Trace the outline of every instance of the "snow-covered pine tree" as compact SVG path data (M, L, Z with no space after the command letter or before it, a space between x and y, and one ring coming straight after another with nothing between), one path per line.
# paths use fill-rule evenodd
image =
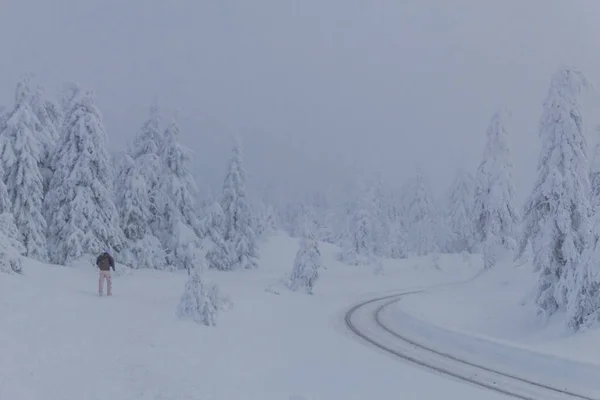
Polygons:
M591 195L590 201L592 209L595 213L595 209L600 205L600 142L598 142L595 147L590 167L590 173ZM597 137L600 138L600 125L596 129Z
M43 177L39 167L40 162L43 156L43 144L40 139L45 134L40 123L31 108L31 92L28 78L24 78L17 86L14 109L9 114L4 124L4 128L0 135L0 153L4 170L4 177L16 226L20 232L27 256L43 261L47 260L46 235L46 222L42 213L43 189Z
M0 213L0 272L7 273L23 273L21 255L25 254L26 250L20 241L21 234L14 223L14 219L12 213L8 212Z
M161 231L163 230L166 223L164 220L164 207L168 203L167 194L162 192L161 181L165 169L163 161L159 154L164 144L164 132L161 128L160 123L161 122L159 108L156 101L151 105L148 119L143 125L140 131L134 140L133 146L129 149L129 153L134 159L139 172L143 175L148 192L148 196L150 216L149 224L156 237L162 237Z
M218 286L216 284L208 282L202 275L203 268L200 266L193 268L185 285L185 288L176 311L177 316L182 319L191 318L194 322L208 326L216 326L218 313L224 306L226 302L224 297L221 296Z
M387 196L381 178L377 177L378 178L368 183L365 188L365 206L369 208L369 213L372 219L373 239L373 254L380 257L390 257L393 245L391 241L391 229L389 215L389 205L387 202Z
M457 174L449 190L447 204L448 210L447 217L452 236L449 247L450 252L459 253L464 251L471 252L475 243L475 228L473 219L474 199L474 179L471 174L464 170L460 169Z
M215 202L212 206L208 208L206 216L203 222L203 233L206 240L211 242L208 245L208 250L206 256L207 263L209 268L220 270L227 270L231 268L233 264L231 258L230 249L223 237L224 221L224 215L220 204Z
M293 237L302 237L302 224L304 220L305 216L309 216L314 210L307 209L308 205L302 203L296 199L294 202L287 205L284 211L285 228L289 235Z
M93 92L79 93L72 98L72 106L65 117L64 130L51 162L55 169L44 206L48 211L48 242L51 262L62 264L70 263L84 256L96 255L105 250L119 251L123 248L124 237L119 225L119 216L114 201L112 170L107 145L107 138L101 115L93 100Z
M391 244L390 249L390 257L394 259L402 259L407 258L408 254L407 233L405 227L400 219L395 219L390 225L390 240Z
M62 116L61 111L57 104L47 96L43 87L38 86L36 91L31 97L30 102L31 108L40 123L37 136L41 143L42 147L42 154L40 162L40 169L43 175L44 195L47 193L49 183L51 179L53 168L50 164L52 154L59 139L62 122Z
M10 201L7 189L1 178L0 181L0 272L9 273L22 273L22 262L20 256L27 252L21 241L22 239L21 234L14 222L14 218L11 209ZM0 176L4 176L2 168L0 163Z
M4 213L12 214L12 208L11 201L9 195L8 190L3 180L4 179L0 179L0 214L6 214ZM2 165L0 162L0 177L4 177L5 175ZM13 218L13 225L14 223L14 216Z
M313 198L309 208L305 208L304 212L309 218L309 223L312 220L314 230L312 231L316 240L328 243L335 244L339 243L338 239L339 231L336 231L337 216L335 214L335 206L332 202L329 193L319 192ZM295 222L297 225L295 229L298 236L302 237L303 233L303 220L301 215Z
M267 237L273 234L278 228L277 217L273 208L271 204L267 204L262 200L257 203L255 215L256 221L255 225L256 235L259 237Z
M164 165L164 169L160 179L158 192L162 196L156 203L159 211L164 217L161 232L162 236L161 241L166 244L168 262L175 268L184 268L189 269L198 255L201 247L201 227L196 212L196 185L189 169L189 163L191 158L190 151L179 143L179 127L174 119L166 129L159 153Z
M162 191L168 195L182 218L183 222L199 232L199 223L196 211L196 207L197 187L190 170L189 164L191 160L191 154L190 150L181 145L179 141L179 127L174 120L165 131L164 140L159 154L160 154L166 168L161 179L161 185Z
M420 256L439 251L442 247L442 243L447 239L442 224L439 211L424 176L419 172L415 178L411 179L404 187L403 200L403 214L408 252Z
M337 256L338 260L350 265L367 265L372 263L375 259L374 252L374 233L372 217L369 213L370 209L364 202L360 202L356 210L352 215L348 230L344 236L341 252Z
M566 307L567 325L575 331L598 322L600 319L600 270L598 266L598 261L600 258L600 242L598 239L600 235L600 216L596 213L592 218L593 232L592 237L586 247L582 252L580 261L572 277L568 281L567 305Z
M121 170L117 179L116 204L119 212L122 231L126 239L125 247L121 256L123 264L136 268L148 268L162 270L166 268L166 255L160 240L152 232L150 228L151 215L150 211L151 205L149 200L148 191L144 174L140 171L140 167L132 157L126 154L122 154Z
M134 140L133 145L130 150L130 154L135 158L147 154L159 154L164 144L165 138L165 131L162 130L161 125L160 109L157 101L155 99L150 106L148 119L146 121L142 126L141 130Z
M303 290L307 293L312 295L314 286L319 277L319 272L321 268L321 256L317 242L309 226L309 222L305 221L304 236L300 241L300 246L295 258L292 272L290 276L288 286L292 291Z
M590 195L589 169L579 97L588 83L583 74L575 69L567 67L561 69L553 75L549 91L544 103L542 116L539 124L538 133L542 141L542 148L538 163L538 175L532 192L527 201L524 211L524 224L523 237L519 246L519 255L524 252L528 243L531 243L534 255L533 262L535 270L540 272L537 288L536 302L540 315L550 316L558 310L567 306L569 294L584 290L586 270L580 267L581 255L589 239ZM577 321L576 314L571 314L570 319ZM582 279L575 285L575 276Z
M75 101L82 91L80 86L76 83L70 82L63 85L60 94L60 101L59 108L60 114L64 117L69 113L73 106ZM58 134L62 135L62 123L61 128Z
M221 203L225 219L224 223L223 238L230 248L231 260L233 264L230 269L238 269L236 268L248 269L257 268L257 254L256 235L251 225L252 217L252 210L248 202L246 191L246 175L243 164L241 140L236 139L231 158L228 171L224 182Z
M490 268L507 255L513 256L516 249L516 239L519 220L518 213L514 204L514 187L512 179L512 162L507 131L505 127L506 111L500 111L493 115L487 130L487 141L482 161L477 170L474 207L475 227L478 239L483 248L485 268Z

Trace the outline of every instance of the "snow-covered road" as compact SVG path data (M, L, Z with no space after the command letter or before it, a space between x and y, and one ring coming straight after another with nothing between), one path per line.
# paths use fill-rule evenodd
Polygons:
M561 385L553 379L546 381L529 379L506 371L501 371L481 363L474 362L452 353L452 349L441 350L428 345L428 341L418 339L423 335L431 337L431 332L422 329L425 324L414 330L415 324L402 324L402 315L394 305L406 295L422 292L422 290L414 290L391 295L387 295L362 302L352 307L345 315L345 323L352 332L369 344L397 358L433 372L515 398L526 400L561 400L570 399L587 400L600 399L599 394L588 387L582 387L576 380L570 388ZM593 378L593 371L589 371L592 376L585 374L580 378ZM572 367L565 364L564 368Z

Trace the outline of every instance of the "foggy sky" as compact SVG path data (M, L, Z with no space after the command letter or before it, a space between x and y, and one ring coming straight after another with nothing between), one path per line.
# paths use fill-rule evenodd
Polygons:
M563 64L579 67L593 83L600 86L599 7L597 0L493 0L378 0L262 1L221 0L0 0L0 104L11 106L16 82L29 71L55 95L65 82L74 81L87 88L93 88L107 128L111 149L120 149L139 131L153 97L157 95L167 120L177 110L184 143L195 152L194 169L201 188L219 189L230 151L232 134L243 136L250 184L254 189L287 194L320 188L343 180L380 172L387 182L399 186L420 167L439 191L444 190L459 165L474 171L482 155L487 124L493 112L504 106L513 112L510 129L515 165L514 175L519 202L530 193L540 147L536 129L551 75ZM592 128L600 121L598 93L590 94L585 111L590 147L596 143Z

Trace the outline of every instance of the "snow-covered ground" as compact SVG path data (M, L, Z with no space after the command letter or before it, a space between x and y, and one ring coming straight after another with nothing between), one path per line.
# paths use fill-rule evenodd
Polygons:
M373 273L374 267L342 265L334 259L338 248L322 244L323 261L326 266L312 296L287 291L278 281L290 273L299 241L278 233L260 247L259 269L252 271L206 273L234 303L231 309L220 314L215 328L176 319L175 312L187 275L147 270L128 271L113 278L114 297L97 297L97 272L92 266L62 267L27 261L24 276L0 274L0 399L39 400L115 400L138 399L151 400L206 399L239 400L390 399L419 400L449 398L487 400L503 397L404 364L363 344L345 331L341 322L344 311L352 304L375 293L463 280L477 273L480 266L464 262L460 256L442 256L437 267L430 257L400 261L384 261L384 275Z
M422 341L459 356L465 356L471 360L506 369L518 375L522 373L539 380L570 385L572 389L582 388L600 395L600 383L596 378L600 373L600 351L597 344L600 340L600 331L593 329L575 335L565 328L560 314L545 322L536 316L536 311L531 300L537 277L530 266L500 265L481 274L471 281L461 284L436 288L405 297L387 312L386 318L405 330L419 336Z

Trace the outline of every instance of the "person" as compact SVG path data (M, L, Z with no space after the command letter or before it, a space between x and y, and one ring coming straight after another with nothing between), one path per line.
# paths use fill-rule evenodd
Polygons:
M108 281L107 282L107 295L110 296L112 295L112 288L110 268L115 272L114 260L112 256L106 251L97 257L96 264L99 269L99 296L103 296L103 290L104 280Z

